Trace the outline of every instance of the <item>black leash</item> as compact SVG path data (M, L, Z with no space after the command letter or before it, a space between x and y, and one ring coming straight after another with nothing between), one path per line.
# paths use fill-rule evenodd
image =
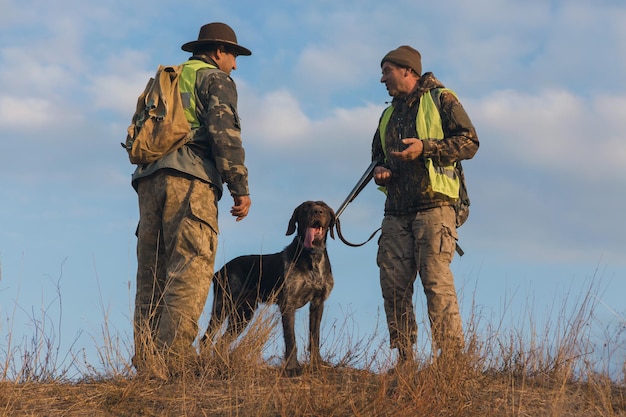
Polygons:
M345 239L342 233L339 218L349 203L353 201L356 197L365 187L373 177L374 168L378 165L378 161L372 161L348 196L336 212L335 221L335 226L340 240L345 244L352 247L359 247L364 245L370 241L380 229L380 228L373 232L369 238L365 242L358 244L351 243Z
M364 245L374 238L377 232L381 230L381 228L376 229L370 236L367 240L363 242L358 244L352 243L346 240L343 235L341 231L341 228L339 218L336 218L335 222L335 226L337 231L338 236L343 243L349 246L354 247L359 247Z
M374 238L377 232L381 230L381 228L376 229L367 240L359 244L355 244L350 242L345 239L341 231L339 217L347 207L365 187L373 177L374 168L378 165L378 161L374 161L373 160L348 196L336 212L335 221L335 227L340 240L345 244L352 247L359 247L364 245ZM457 241L455 249L459 256L463 256L464 253Z

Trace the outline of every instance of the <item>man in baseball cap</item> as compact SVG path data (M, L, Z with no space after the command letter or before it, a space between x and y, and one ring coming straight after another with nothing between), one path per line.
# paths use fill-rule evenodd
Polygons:
M414 286L418 273L426 296L434 354L444 357L462 352L464 341L462 325L453 277L450 267L457 245L457 204L460 200L463 177L459 161L473 158L479 146L475 129L455 93L448 89L430 72L422 73L421 54L411 46L403 45L387 53L381 60L381 79L393 99L391 104L382 114L372 142L372 161L379 161L374 170L374 181L386 191L385 209L377 257L380 274L380 282L390 338L390 347L397 350L401 365L411 363L414 356L413 350L417 336L417 325L413 303Z

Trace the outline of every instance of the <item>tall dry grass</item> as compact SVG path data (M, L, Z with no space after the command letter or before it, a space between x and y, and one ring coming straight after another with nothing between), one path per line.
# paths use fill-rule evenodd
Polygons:
M218 346L203 352L199 372L187 372L165 381L136 376L129 362L130 341L121 339L108 328L106 317L102 329L102 342L97 346L100 364L90 364L74 353L59 352L57 322L51 323L46 310L33 320L36 324L32 338L18 343L9 339L0 370L0 416L478 416L626 416L626 390L623 379L610 377L589 336L597 298L592 289L573 300L565 300L555 315L559 319L538 329L532 311L528 311L518 328L509 328L502 323L486 321L474 309L466 325L466 347L462 355L434 359L422 353L413 365L392 369L394 362L372 335L355 340L346 325L331 339L325 338L321 351L330 365L316 370L306 367L303 376L289 379L282 376L280 358L267 357L267 345L271 343L280 319L274 310L266 308L232 347ZM301 353L302 359L306 363L306 353Z

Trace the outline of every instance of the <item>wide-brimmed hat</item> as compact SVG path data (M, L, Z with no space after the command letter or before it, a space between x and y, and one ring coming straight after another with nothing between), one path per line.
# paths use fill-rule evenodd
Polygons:
M236 51L238 55L244 55L248 56L252 54L250 50L238 44L236 35L233 29L229 26L223 23L217 22L204 25L200 29L198 39L194 41L187 42L181 46L182 50L189 52L193 52L196 47L204 45L217 44L221 44L226 45Z

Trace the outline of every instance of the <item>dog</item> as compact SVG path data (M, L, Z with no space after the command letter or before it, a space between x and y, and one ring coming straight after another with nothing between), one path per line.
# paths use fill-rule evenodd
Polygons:
M320 352L320 326L325 302L333 288L334 282L326 246L328 233L334 240L335 213L324 201L306 201L295 209L289 222L286 235L297 233L292 242L280 252L266 255L247 255L238 257L225 264L213 277L213 285L214 297L211 317L202 342L205 346L219 332L224 322L228 322L224 336L230 336L234 340L245 328L252 318L259 303L274 303L278 305L281 316L285 348L285 358L284 373L291 377L302 374L302 368L297 358L297 349L295 333L295 311L306 304L310 303L309 320L309 348L311 365L315 367L322 363Z

